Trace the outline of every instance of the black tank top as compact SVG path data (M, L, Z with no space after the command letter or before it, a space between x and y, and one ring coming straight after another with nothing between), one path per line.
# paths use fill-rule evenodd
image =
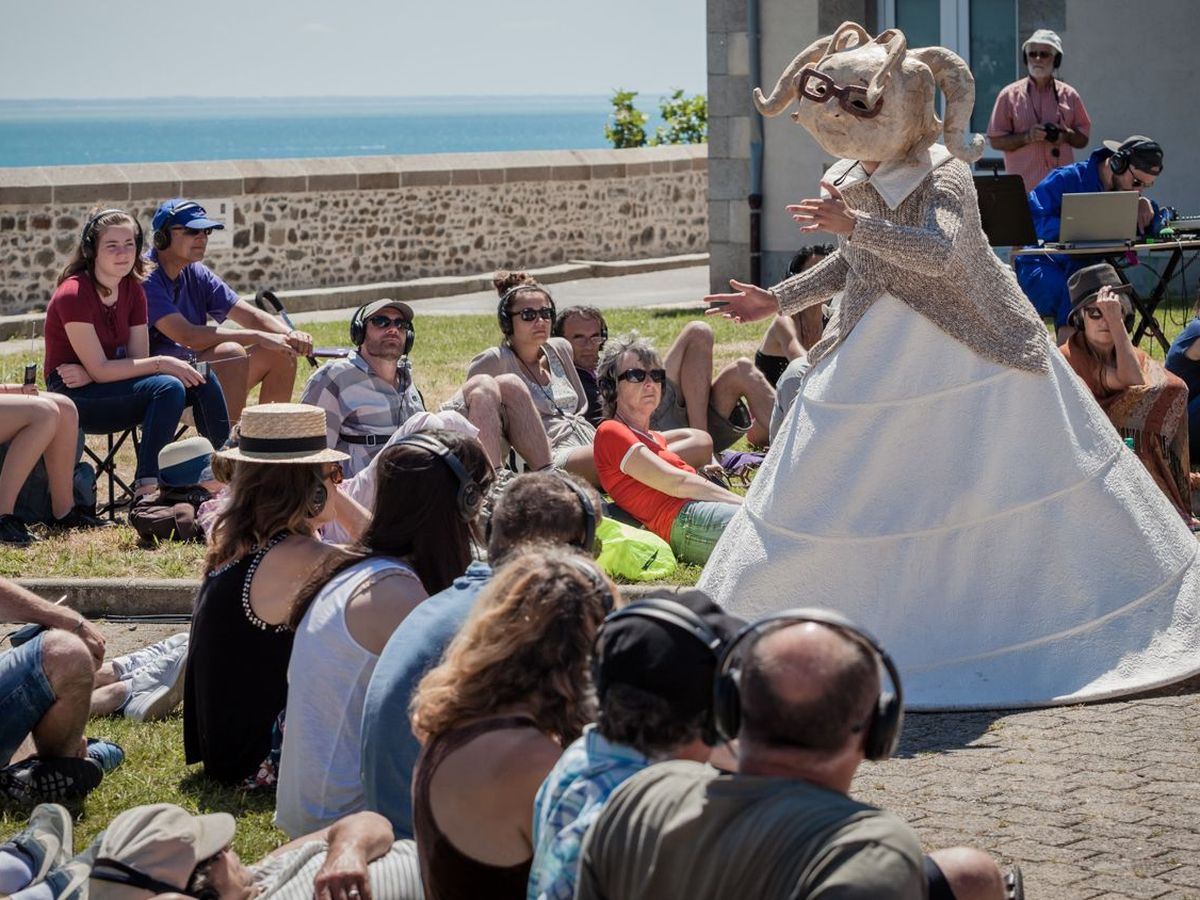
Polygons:
M459 851L437 826L430 803L430 784L437 769L448 755L484 733L526 726L536 728L534 720L527 716L512 716L481 720L439 735L423 748L415 766L413 785L413 822L420 860L422 880L428 900L474 900L485 897L491 900L525 900L532 859L510 866L495 866L481 862Z

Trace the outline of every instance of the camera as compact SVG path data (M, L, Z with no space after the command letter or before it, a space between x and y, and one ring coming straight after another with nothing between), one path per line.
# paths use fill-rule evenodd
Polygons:
M201 376L207 380L210 372L210 364L205 361L195 361L190 364Z
M37 376L37 363L27 363L24 368L23 385L27 386L36 384Z
M1057 142L1061 134L1061 129L1055 124L1051 123L1047 123L1043 125L1046 135L1046 140L1052 143Z

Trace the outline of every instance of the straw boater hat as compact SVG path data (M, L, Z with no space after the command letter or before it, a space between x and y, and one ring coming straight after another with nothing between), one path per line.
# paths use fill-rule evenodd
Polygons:
M321 408L307 404L285 403L272 403L248 407L244 410L238 428L237 447L218 451L217 455L225 459L249 462L313 463L347 461L348 454L329 448L327 443L326 414Z

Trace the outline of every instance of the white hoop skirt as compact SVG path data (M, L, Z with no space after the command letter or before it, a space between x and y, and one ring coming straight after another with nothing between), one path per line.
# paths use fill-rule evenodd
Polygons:
M1200 670L1200 569L1196 540L1055 348L1049 375L1029 373L987 361L889 294L876 301L839 347L814 367L740 510L712 554L698 585L727 609L748 618L798 605L840 610L873 633L897 661L910 709L1020 707L1102 699L1178 681Z

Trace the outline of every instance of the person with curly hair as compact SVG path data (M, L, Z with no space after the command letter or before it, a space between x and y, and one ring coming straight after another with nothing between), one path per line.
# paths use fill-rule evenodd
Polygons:
M567 744L578 737L592 717L590 658L596 631L612 604L615 589L592 561L559 549L544 547L522 551L501 568L480 596L466 624L448 648L442 664L422 678L411 707L414 732L423 745L413 780L414 827L428 900L453 900L486 896L498 900L524 898L533 854L531 827L535 794Z

